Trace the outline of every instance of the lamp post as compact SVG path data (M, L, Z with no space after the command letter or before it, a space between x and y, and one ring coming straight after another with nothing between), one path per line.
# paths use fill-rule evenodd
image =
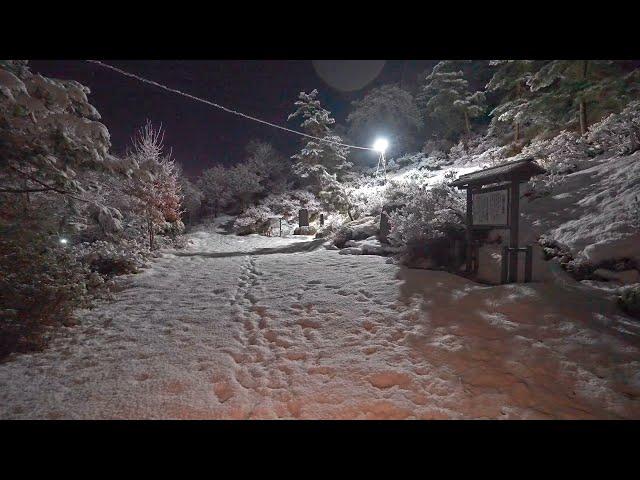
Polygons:
M384 138L377 138L373 145L373 149L380 154L376 171L376 177L377 177L381 164L384 172L385 178L386 181L386 160L384 156L385 152L389 145L389 141Z

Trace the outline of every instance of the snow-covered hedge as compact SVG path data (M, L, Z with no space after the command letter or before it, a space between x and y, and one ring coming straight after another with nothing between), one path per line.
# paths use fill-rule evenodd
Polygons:
M445 237L452 230L459 230L464 224L466 207L464 197L456 190L443 183L427 189L416 184L410 185L411 195L406 196L406 205L389 214L391 232L389 236L390 243L397 245L403 245L410 246L424 243L429 240Z

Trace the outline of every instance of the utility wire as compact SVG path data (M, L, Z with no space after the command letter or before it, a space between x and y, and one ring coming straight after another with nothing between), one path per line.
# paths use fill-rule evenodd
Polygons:
M260 119L226 107L205 99L181 91L131 73L97 60L86 60L87 62L99 65L103 67L114 71L128 77L133 78L141 82L149 84L173 93L178 94L196 101L201 102L235 115L239 116L276 128L292 133L317 140L326 143L357 149L375 151L373 148L345 144L317 137Z

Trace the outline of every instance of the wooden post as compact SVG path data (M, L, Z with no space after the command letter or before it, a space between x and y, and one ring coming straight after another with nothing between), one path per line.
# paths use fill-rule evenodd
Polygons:
M299 212L299 227L304 227L309 226L309 214L307 209L300 209Z
M527 283L532 281L532 253L533 247L530 245L526 247L525 260L525 265L524 282Z
M472 229L471 231L473 218L472 215L472 191L470 186L467 189L466 214L466 243L467 241L466 250L466 272L470 274L472 271Z
M518 241L519 231L519 184L518 180L512 180L510 188L510 238L509 245L510 249L509 262L509 274L508 276L509 282L517 282Z
M280 218L279 221L279 236L282 237L282 218Z
M508 251L508 247L504 246L502 247L501 266L501 284L503 284L507 283L508 275L509 256Z

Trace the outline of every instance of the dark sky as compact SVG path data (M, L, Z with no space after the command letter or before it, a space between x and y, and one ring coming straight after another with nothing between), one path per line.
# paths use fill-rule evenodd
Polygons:
M49 77L77 80L91 89L90 101L102 115L102 121L110 131L114 153L123 153L134 131L149 119L165 128L165 145L172 148L176 160L184 165L186 173L191 176L216 163L230 164L242 160L246 143L254 137L271 142L285 154L292 155L300 145L300 137L232 115L209 106L137 81L96 65L74 60L35 60L30 62L32 71ZM420 73L436 62L387 60L376 78L358 91L344 92L327 84L316 72L312 61L296 60L224 60L216 61L130 60L122 61L112 60L104 62L139 75L274 123L283 124L290 128L299 129L299 123L285 121L293 109L293 104L299 92L318 88L323 106L331 111L339 123L344 122L352 100L359 98L371 87L387 83L415 84ZM366 70L361 64L347 64L343 61L329 64L335 78L349 80Z

